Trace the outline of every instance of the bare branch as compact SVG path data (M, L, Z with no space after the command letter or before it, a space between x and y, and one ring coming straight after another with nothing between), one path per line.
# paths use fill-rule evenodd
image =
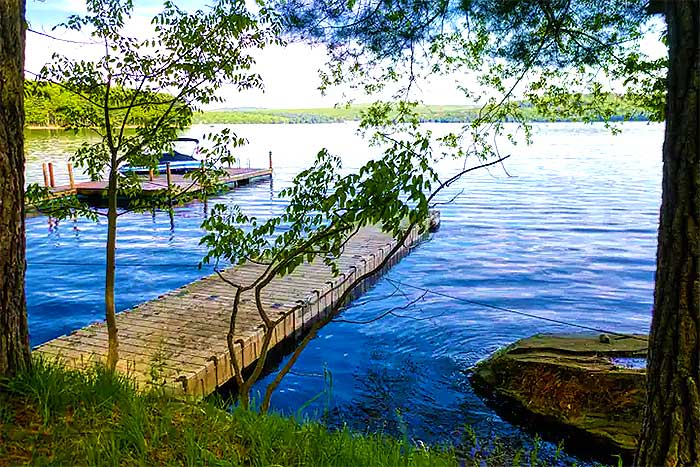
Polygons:
M85 45L94 45L100 42L94 41L79 41L62 38L51 35L47 33L35 30L31 28L26 28L27 32L29 32L52 39L53 40L69 43Z

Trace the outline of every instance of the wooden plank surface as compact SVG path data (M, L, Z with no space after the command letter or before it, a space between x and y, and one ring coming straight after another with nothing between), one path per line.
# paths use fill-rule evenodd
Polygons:
M149 383L164 384L178 391L200 396L209 394L233 377L226 340L234 294L234 290L215 274L186 285L117 315L120 359L117 369L134 377L140 387ZM314 321L323 317L354 278L374 268L396 243L390 236L373 227L362 228L347 245L339 261L341 274L335 278L322 262L305 263L292 274L272 281L263 291L262 298L268 312L273 319L284 316L284 320L277 326L273 346L287 338L297 336ZM47 357L59 359L69 365L78 367L105 360L107 349L107 329L104 323L89 326L41 345L35 351ZM238 357L247 368L258 358L263 337L262 322L255 307L253 292L243 293L239 311L236 337ZM235 282L248 283L261 272L262 266L250 263L228 269L222 274ZM410 251L410 247L419 240L414 231L405 244L387 264L388 269ZM357 294L365 288L358 287Z

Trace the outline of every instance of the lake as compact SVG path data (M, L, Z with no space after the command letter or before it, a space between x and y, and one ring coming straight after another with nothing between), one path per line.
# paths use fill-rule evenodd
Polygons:
M568 332L574 329L448 298L462 298L558 320L620 332L647 332L651 314L661 177L662 124L623 123L621 134L613 136L603 126L572 123L535 124L534 145L509 148L512 157L501 167L472 173L450 188L444 199L460 194L453 203L441 206L442 228L407 257L341 315L344 320L366 320L420 296L414 286L443 294L428 294L414 306L367 325L333 322L321 330L273 398L274 409L290 414L321 418L332 427L346 424L361 431L405 432L413 439L429 443L458 442L467 423L485 438L493 434L526 444L531 443L532 435L502 420L474 394L464 371L505 344L539 332ZM105 225L81 220L59 222L40 216L27 219L27 296L31 344L36 345L103 318L103 293ZM126 309L210 273L211 269L195 268L204 251L198 245L205 206L197 203L177 208L172 221L166 213L123 215L118 226L117 309ZM355 133L356 123L305 125L241 125L232 127L251 142L238 153L242 166L267 167L268 150L273 152L274 180L241 187L217 201L239 204L246 213L264 217L281 213L285 203L275 195L325 147L343 158L345 170L355 169L374 155ZM68 156L86 136L42 131L28 131L27 181L41 182L41 161L55 162L58 181L66 179L64 166ZM188 130L186 136L197 136L222 127L200 125ZM454 173L462 164L455 160L439 166L442 174ZM455 129L452 124L427 125L437 133Z

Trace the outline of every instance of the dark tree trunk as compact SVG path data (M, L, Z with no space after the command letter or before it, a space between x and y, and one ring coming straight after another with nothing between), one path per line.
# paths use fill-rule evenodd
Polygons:
M116 246L117 210L117 183L116 156L113 155L109 176L108 195L108 232L106 250L105 311L108 332L108 342L107 367L110 371L115 371L118 360L118 342L116 321L115 292Z
M25 264L24 205L23 90L25 0L1 0L0 5L0 375L12 375L29 366L30 357L24 288Z
M668 27L669 65L665 140L663 150L663 192L658 239L657 264L654 309L650 338L647 385L647 406L636 461L638 466L687 466L700 464L700 396L698 390L700 383L700 81L700 0L666 0L666 15Z

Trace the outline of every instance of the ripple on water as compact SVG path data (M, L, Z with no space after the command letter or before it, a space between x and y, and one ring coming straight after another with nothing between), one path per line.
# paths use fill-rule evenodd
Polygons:
M660 190L660 151L663 134L661 125L625 124L621 135L612 137L599 125L537 124L534 146L512 148L506 174L501 169L472 173L450 189L443 200L462 192L455 203L442 207L442 229L389 272L387 278L462 299L487 303L553 319L624 332L647 332L652 300L656 232ZM332 397L320 397L304 408L303 415L321 417L331 425L398 433L406 423L411 437L428 442L457 441L467 423L484 436L494 434L527 444L530 435L502 420L473 393L464 370L505 344L538 332L567 332L573 329L429 293L414 305L367 325L334 322L322 329L273 398L274 409L292 414L324 390L332 389ZM33 346L97 320L102 320L105 226L81 220L51 223L44 216L27 219L27 297ZM212 272L195 268L205 251L198 243L205 209L200 203L176 208L173 221L164 213L122 215L118 235L117 308L126 309ZM343 156L346 168L359 166L372 156L355 135L353 125L241 125L234 128L252 142L238 157L254 166L267 166L267 150L273 150L275 180L248 185L218 199L223 203L238 204L246 213L266 217L281 213L285 202L275 197L297 172L308 165L322 145ZM422 291L381 280L360 299L346 309L341 318L365 321L420 297ZM28 140L28 180L39 181L41 157L50 152L60 163L75 142L33 135ZM439 168L443 174L455 173L460 164L447 161ZM193 127L191 135L218 128ZM435 132L454 127L431 125ZM262 391L269 375L255 388Z

